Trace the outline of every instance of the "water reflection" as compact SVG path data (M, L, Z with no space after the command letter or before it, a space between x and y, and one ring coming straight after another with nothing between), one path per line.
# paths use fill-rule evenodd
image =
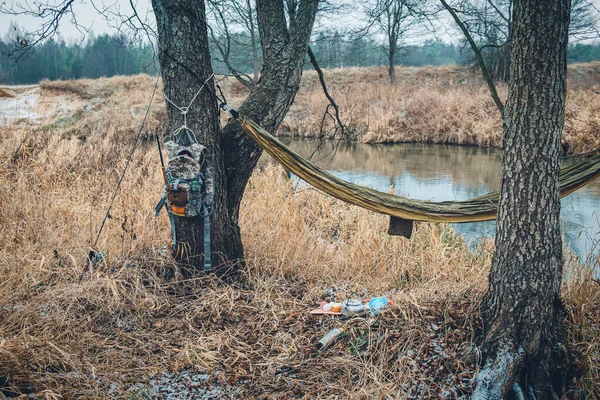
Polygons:
M283 139L293 150L306 157L312 155L312 160L342 179L384 191L393 191L397 194L424 200L463 200L497 190L500 186L501 154L496 150L471 147L415 144L371 145L356 143L341 143L334 149L334 142L323 142L315 153L319 141L313 140ZM592 249L594 242L600 240L600 179L562 200L561 213L561 227L565 242L579 257L585 257ZM456 230L468 240L474 242L485 236L493 237L495 229L495 222L454 224ZM600 248L593 251L598 254Z

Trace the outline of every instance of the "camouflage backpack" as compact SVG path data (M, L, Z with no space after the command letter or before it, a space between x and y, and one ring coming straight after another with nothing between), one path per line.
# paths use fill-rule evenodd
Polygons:
M181 128L179 138L175 141L167 141L164 145L167 150L168 162L165 169L166 183L160 200L155 208L155 215L158 216L163 206L167 211L170 220L174 255L181 251L178 247L175 224L175 216L191 218L196 217L202 217L204 225L204 251L205 255L204 270L207 271L211 269L210 242L210 214L208 207L211 200L207 198L207 184L205 176L202 171L207 155L207 148L197 143L191 131L186 128Z

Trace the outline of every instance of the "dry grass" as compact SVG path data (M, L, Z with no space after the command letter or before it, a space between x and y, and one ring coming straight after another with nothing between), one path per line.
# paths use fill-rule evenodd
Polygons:
M385 68L347 68L331 70L325 72L330 91L340 106L342 117L348 128L350 136L369 143L397 143L401 142L444 143L490 147L501 147L501 123L500 116L478 71L467 67L445 66L443 67L397 68L397 84L390 85ZM600 76L594 68L599 66L595 64L571 64L568 71L569 85L564 142L569 145L568 153L587 151L600 146L600 95L596 94L600 87ZM308 70L304 75L301 89L289 114L281 128L280 134L312 137L321 135L320 124L327 102L314 72ZM505 100L507 93L506 84L498 84L499 95Z
M0 98L5 97L13 98L17 96L16 95L11 89L5 88L0 88Z
M492 246L488 241L471 252L450 226L419 223L411 241L385 235L387 219L328 198L311 189L296 192L278 167L268 167L253 176L242 205L241 224L248 261L243 280L224 283L208 276L183 279L178 269L162 252L170 233L166 216L152 217L162 180L154 145L144 143L136 154L98 247L106 254L106 262L82 275L87 253L131 145L154 81L144 76L103 80L56 84L43 86L39 107L56 106L40 127L11 127L0 130L0 364L0 384L5 392L32 391L49 399L52 392L68 398L135 398L134 387L148 387L152 375L191 368L211 374L206 386L223 388L222 396L294 398L306 397L393 398L450 398L469 393L478 358L472 347L478 323L477 305L485 287ZM599 396L600 288L591 278L589 268L569 261L570 274L564 291L569 313L571 343L582 377L574 382L574 389L587 391L589 397ZM316 300L387 295L395 301L390 310L377 318L342 320L308 315ZM316 351L315 342L333 327L346 327L346 335L326 351ZM154 105L146 135L159 130L164 117L163 105Z

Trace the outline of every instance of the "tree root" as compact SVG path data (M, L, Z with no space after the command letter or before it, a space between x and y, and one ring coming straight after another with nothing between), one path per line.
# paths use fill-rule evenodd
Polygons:
M512 389L515 396L517 400L526 400L525 396L521 387L518 383L515 382L513 385Z
M503 398L503 393L508 393L513 387L514 378L521 366L524 356L523 350L514 351L510 343L503 343L498 347L495 358L489 358L483 367L475 378L476 387L472 395L472 400L498 400ZM519 386L522 396L523 393Z
M561 345L555 345L551 356L539 358L526 354L522 347L515 347L511 341L503 341L496 346L494 350L489 352L483 367L474 379L475 387L471 399L476 400L498 400L502 399L527 400L559 400L561 395L567 391L567 383L575 371L571 370L565 355L566 349Z

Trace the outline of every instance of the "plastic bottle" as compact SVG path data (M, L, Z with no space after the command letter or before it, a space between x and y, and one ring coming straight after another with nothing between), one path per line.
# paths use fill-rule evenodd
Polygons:
M379 313L388 308L388 301L386 297L376 297L371 299L369 303L369 307L370 311L373 316Z
M327 333L327 334L318 341L317 346L319 349L323 349L329 345L344 333L343 329L337 328L335 328Z

